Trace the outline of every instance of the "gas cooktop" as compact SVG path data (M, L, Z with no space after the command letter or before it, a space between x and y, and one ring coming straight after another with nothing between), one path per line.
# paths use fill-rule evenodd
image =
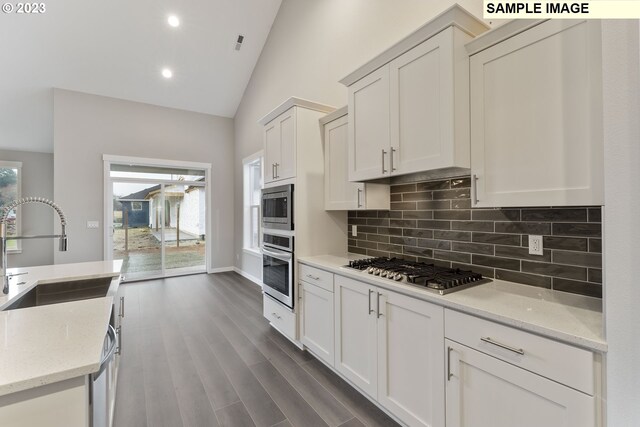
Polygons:
M395 258L379 257L354 260L349 262L349 265L345 267L364 271L369 274L420 287L443 295L452 292L487 282L482 275L472 271L442 267L422 262L414 262Z

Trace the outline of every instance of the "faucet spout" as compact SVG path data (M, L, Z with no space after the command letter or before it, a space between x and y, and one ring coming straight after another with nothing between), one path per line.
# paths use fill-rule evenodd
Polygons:
M18 240L26 238L50 238L54 237L59 238L59 251L67 251L66 218L61 208L54 202L44 198L36 197L29 197L14 201L4 207L0 219L0 242L2 253L3 290L3 294L8 294L9 288L9 281L11 276L8 272L7 240ZM28 203L41 203L49 206L56 211L59 217L62 230L60 235L24 236L8 236L7 229L7 221L9 213L18 206Z

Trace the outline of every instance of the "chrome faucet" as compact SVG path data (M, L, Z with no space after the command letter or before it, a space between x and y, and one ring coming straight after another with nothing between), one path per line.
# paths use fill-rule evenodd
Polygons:
M12 202L3 208L2 215L0 218L0 243L2 247L2 259L3 289L3 294L8 294L9 288L9 282L11 277L19 274L10 275L8 271L7 241L16 240L40 238L59 238L59 251L67 251L66 218L61 208L53 202L44 198L36 197L27 197ZM7 219L10 212L17 207L29 203L41 203L49 206L57 212L60 220L61 228L61 234L55 235L10 236L7 233Z

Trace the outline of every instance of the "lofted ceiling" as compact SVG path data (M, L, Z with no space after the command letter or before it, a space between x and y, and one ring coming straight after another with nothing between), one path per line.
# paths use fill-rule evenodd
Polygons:
M0 14L0 50L2 57L0 76L0 148L33 151L51 152L53 148L53 87L233 118L279 8L281 0L152 0L141 1L121 0L98 1L76 0L45 1L46 13L38 15ZM181 24L176 29L168 25L167 19L170 14L178 15ZM239 33L245 36L241 51L234 50ZM166 66L174 72L171 79L162 78L161 72Z

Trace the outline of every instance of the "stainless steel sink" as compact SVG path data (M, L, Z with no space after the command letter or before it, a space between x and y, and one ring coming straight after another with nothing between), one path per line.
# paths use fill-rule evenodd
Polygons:
M11 310L67 302L94 298L98 298L106 296L111 284L112 276L103 278L80 280L75 280L42 284L39 284L5 308L4 310Z

